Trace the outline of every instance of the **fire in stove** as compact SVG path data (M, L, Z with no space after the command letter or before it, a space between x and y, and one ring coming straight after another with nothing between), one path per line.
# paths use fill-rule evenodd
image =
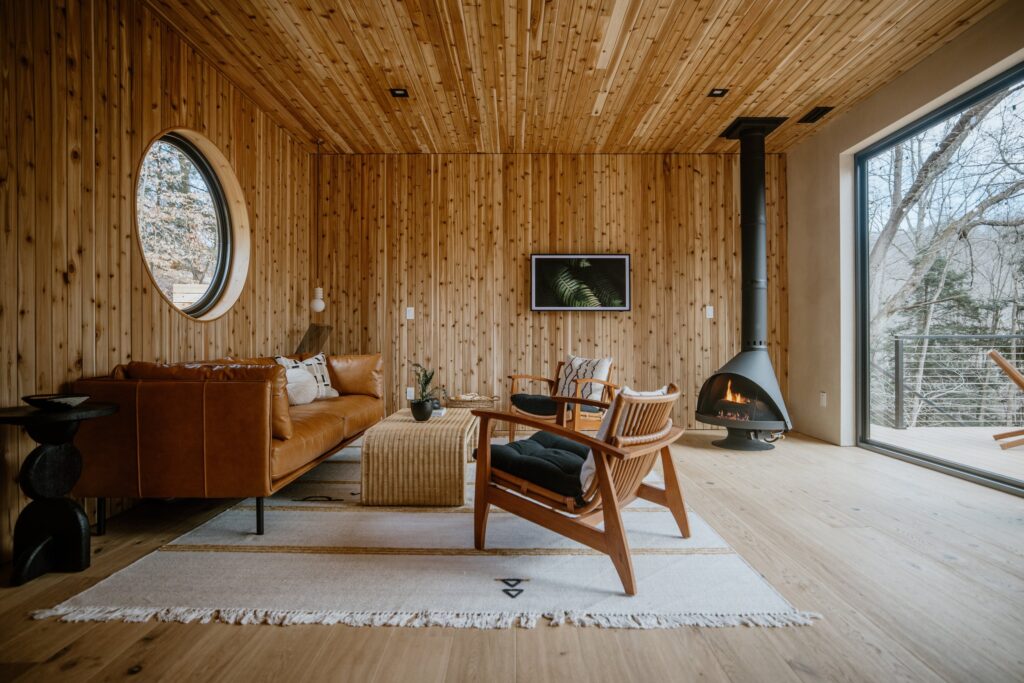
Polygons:
M717 417L737 421L749 421L751 418L750 409L743 406L749 406L751 399L747 398L737 391L735 393L732 388L732 380L730 379L727 384L726 391L723 397L716 402L715 407Z

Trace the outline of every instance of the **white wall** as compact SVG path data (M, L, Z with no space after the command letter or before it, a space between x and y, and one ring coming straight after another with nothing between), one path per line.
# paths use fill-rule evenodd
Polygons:
M787 151L788 184L790 371L787 399L795 430L842 446L856 443L856 399L853 153L1024 60L1024 2L1012 0L849 111L826 123L818 133ZM821 391L828 392L828 407L818 405Z

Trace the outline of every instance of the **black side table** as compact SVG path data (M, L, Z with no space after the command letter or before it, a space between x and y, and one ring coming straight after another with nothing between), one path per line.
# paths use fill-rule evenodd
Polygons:
M111 415L119 409L115 404L87 402L71 409L51 412L27 407L0 409L0 424L23 426L30 437L40 444L26 458L21 468L19 478L21 489L32 500L20 514L16 523L13 542L14 558L11 585L20 585L40 575L53 571L82 571L90 566L90 531L87 517L79 504L67 497L80 476L82 468L81 454L71 442L81 421Z

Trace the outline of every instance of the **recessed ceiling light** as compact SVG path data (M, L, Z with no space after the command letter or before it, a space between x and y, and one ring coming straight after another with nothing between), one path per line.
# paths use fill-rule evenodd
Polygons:
M725 88L712 88L709 92L707 96L714 98L719 98L723 97L727 94L729 90Z
M409 96L408 90L405 88L390 88L389 91L392 97L399 98L408 98Z

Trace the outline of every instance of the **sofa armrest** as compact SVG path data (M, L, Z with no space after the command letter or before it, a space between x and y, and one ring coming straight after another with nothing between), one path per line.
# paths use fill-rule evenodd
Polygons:
M83 454L83 474L74 492L83 496L180 497L212 497L261 496L270 494L271 385L269 381L227 380L138 380L113 378L76 381L75 389L98 400L117 402L121 409L113 416L83 423L75 442Z
M74 488L74 493L79 496L92 497L140 497L137 428L137 381L109 378L95 378L76 381L73 386L74 392L89 395L92 400L117 404L119 408L115 414L81 422L73 442L81 452L83 461L82 473Z

